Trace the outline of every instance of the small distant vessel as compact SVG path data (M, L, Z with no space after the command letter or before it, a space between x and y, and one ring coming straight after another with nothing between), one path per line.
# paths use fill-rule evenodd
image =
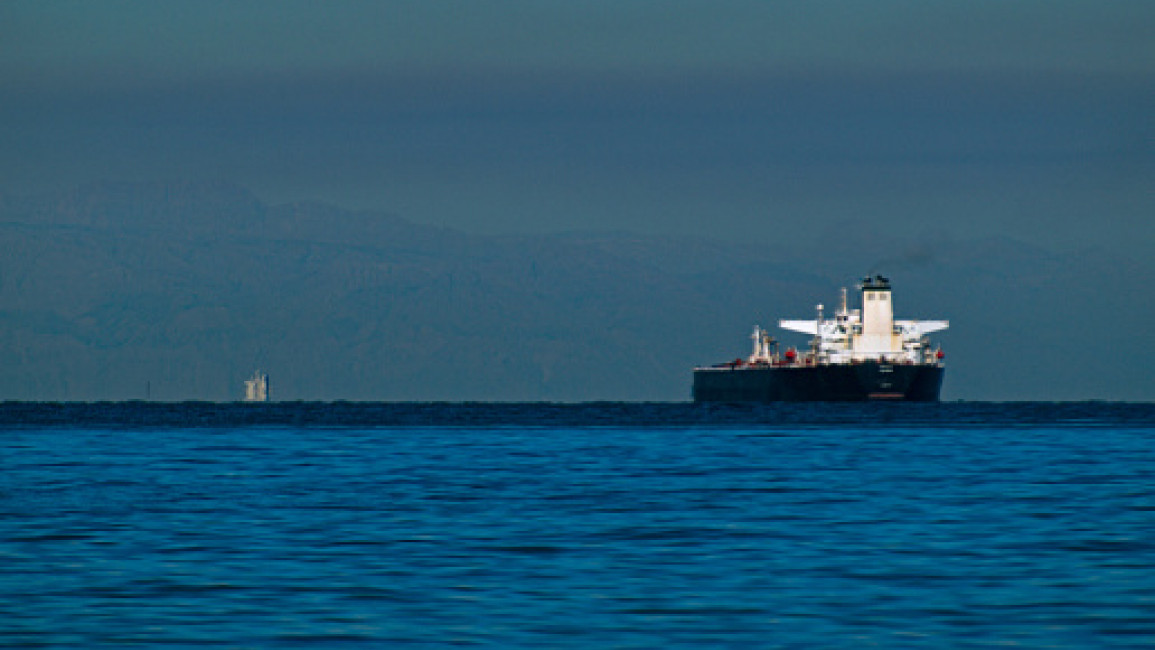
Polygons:
M245 381L245 402L267 402L269 399L269 380L268 375L258 370L256 371L251 379Z
M889 400L938 401L945 369L941 347L932 350L927 335L947 328L950 322L943 320L894 320L889 279L879 275L864 278L860 286L862 309L848 309L846 288L841 290L841 303L833 318L824 318L822 304L817 305L816 320L780 320L779 328L812 335L809 350L801 353L790 347L780 356L776 341L765 331L755 326L753 354L746 358L693 370L693 400L701 402L845 401Z

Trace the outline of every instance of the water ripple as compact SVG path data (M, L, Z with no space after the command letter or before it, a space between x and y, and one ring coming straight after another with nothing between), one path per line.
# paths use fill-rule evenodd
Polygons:
M0 404L0 647L217 646L367 647L485 645L499 647L984 647L1133 648L1155 646L1155 490L1155 407L1112 404L1007 405L979 404L752 407L673 405L288 405Z

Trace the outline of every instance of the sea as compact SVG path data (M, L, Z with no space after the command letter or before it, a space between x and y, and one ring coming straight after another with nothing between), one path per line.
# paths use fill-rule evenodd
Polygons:
M1155 403L1016 403L703 405L690 403L251 403L0 403L0 647L119 648L862 648L1155 648Z

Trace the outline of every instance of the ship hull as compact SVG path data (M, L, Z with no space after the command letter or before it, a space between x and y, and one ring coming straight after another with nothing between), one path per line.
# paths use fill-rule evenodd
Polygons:
M701 402L845 401L865 401L884 400L938 402L944 371L943 366L932 364L883 364L876 361L850 364L830 365L748 366L699 368L694 371L693 400Z

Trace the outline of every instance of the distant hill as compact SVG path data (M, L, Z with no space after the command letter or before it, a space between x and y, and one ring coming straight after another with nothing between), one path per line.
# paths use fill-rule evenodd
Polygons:
M902 317L950 318L953 328L941 337L950 356L944 399L1153 399L1150 346L1135 346L1137 323L1152 323L1151 267L1096 251L1059 254L1010 240L910 242L851 233L833 242L749 245L624 233L574 233L526 236L485 236L414 224L393 215L352 211L315 203L267 206L241 187L220 183L104 183L50 196L0 197L0 399L57 400L152 399L232 400L243 395L242 381L258 368L269 372L276 399L371 400L687 400L691 366L745 355L750 327L813 313L814 302L834 303L837 290L880 263L895 282L896 309Z

